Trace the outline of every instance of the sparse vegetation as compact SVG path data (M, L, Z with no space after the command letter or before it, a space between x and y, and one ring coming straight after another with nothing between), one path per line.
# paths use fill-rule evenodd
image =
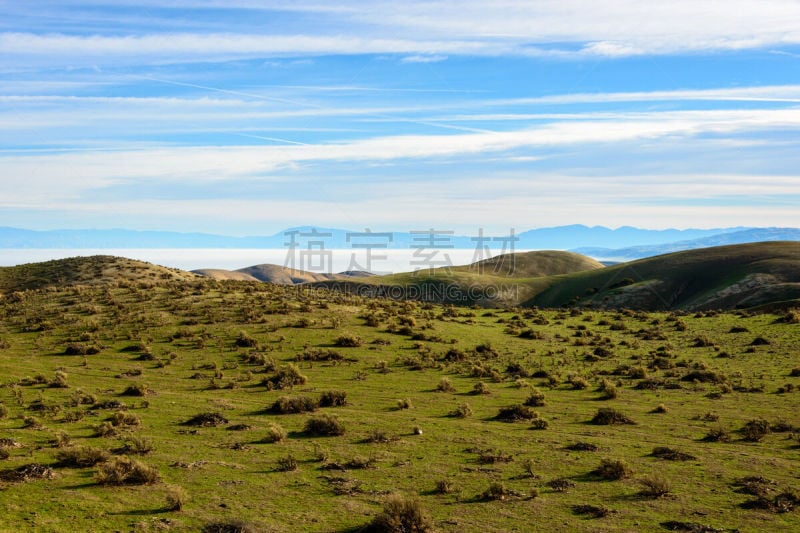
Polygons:
M800 384L792 318L759 310L649 312L608 309L479 309L386 299L367 300L348 294L244 282L190 279L141 285L126 282L6 292L0 298L0 448L2 493L26 506L5 506L0 529L151 531L165 526L186 531L357 530L379 512L387 490L419 495L441 530L649 530L700 526L684 516L686 509L706 515L714 529L762 530L766 513L782 513L773 524L790 531L800 527L793 466L798 447L798 425L792 416ZM598 283L580 290L599 305L607 291ZM337 337L350 334L361 339L360 347L335 347ZM61 355L70 344L97 348L96 353ZM413 401L413 409L398 409L397 399ZM729 483L750 473L753 479L738 486ZM238 346L241 331L254 345ZM704 334L710 345L691 347ZM145 484L143 488L112 488L116 485Z

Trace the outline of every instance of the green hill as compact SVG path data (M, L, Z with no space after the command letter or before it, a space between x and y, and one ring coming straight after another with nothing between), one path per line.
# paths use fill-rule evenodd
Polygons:
M533 252L505 254L464 266L451 268L460 272L483 273L491 275L505 277L526 278L558 275L604 268L603 264L589 257L572 252L558 251L533 251Z
M763 242L757 243L708 248L668 254L621 264L596 271L579 273L559 277L549 287L521 304L554 307L568 305L594 307L629 308L650 310L731 308L750 307L776 302L800 299L800 242Z
M512 306L529 299L548 287L555 280L554 275L573 273L604 268L602 264L592 259L572 252L552 251L536 251L513 254L507 254L470 265L380 276L356 280L333 280L314 283L315 286L368 297L389 297L395 299L407 299L459 305Z

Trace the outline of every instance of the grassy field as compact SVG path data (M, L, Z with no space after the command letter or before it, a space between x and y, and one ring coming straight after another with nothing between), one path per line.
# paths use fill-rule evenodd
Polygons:
M424 511L437 531L800 531L798 463L800 420L800 313L651 313L591 310L475 309L358 298L340 294L248 282L158 278L163 272L85 286L6 293L0 300L0 471L0 531L360 531L398 494ZM309 412L280 414L296 408Z

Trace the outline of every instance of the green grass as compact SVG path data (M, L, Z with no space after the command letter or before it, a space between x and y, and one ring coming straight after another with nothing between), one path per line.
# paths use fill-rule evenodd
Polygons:
M393 493L417 498L439 531L659 531L661 522L676 520L747 531L800 529L800 512L776 513L739 507L755 497L736 492L735 482L749 475L774 480L774 491L800 489L796 475L798 443L789 432L771 432L758 442L747 442L738 430L753 419L799 425L800 377L789 377L799 361L800 329L770 314L724 313L679 314L602 311L483 310L360 298L249 282L144 280L22 292L0 299L0 400L8 412L0 421L0 436L19 442L0 463L4 472L35 462L54 468L55 478L20 482L1 475L0 530L78 531L139 530L197 531L208 523L241 520L262 531L353 531L370 523ZM109 486L98 483L99 465L83 468L54 466L66 433L73 447L91 447L156 467L161 481L142 485ZM346 404L301 414L272 414L268 408L283 396L304 396L316 401L331 391L346 391ZM544 405L532 407L548 426L533 431L531 421L509 422L494 419L502 408L526 403L535 387L544 395ZM310 417L333 415L344 425L344 435L311 437L304 430ZM292 363L308 380L289 389L269 390L261 383ZM604 481L591 474L604 459L625 461L633 474L619 481ZM115 437L96 437L96 428L120 410L135 415L141 425L117 426ZM636 422L632 425L590 425L599 408L613 408ZM641 497L643 477L667 480L670 493L659 498ZM219 412L229 422L212 428L183 425L193 415ZM724 376L724 383L684 382L683 376L701 368ZM63 355L69 343L88 343L102 348L95 355ZM694 456L695 460L673 461L651 455L660 446ZM730 431L730 442L704 442L707 431L721 426ZM601 519L572 511L583 503L611 510ZM310 361L301 355L311 349L336 351L341 357ZM153 451L136 455L131 437L147 438ZM334 346L343 334L361 338L360 347ZM615 384L616 399L601 399L603 379ZM581 442L596 444L598 451L572 451L566 447ZM266 438L277 424L287 436L271 444ZM145 396L121 395L134 385L147 385ZM450 416L464 402L470 405L472 416ZM694 348L694 338L705 335L712 346ZM646 379L663 384L654 390L636 387ZM42 429L25 428L25 417L36 417ZM479 380L486 383L490 394L472 394ZM236 347L242 331L256 346ZM584 378L590 386L577 390L568 379ZM50 386L59 370L68 387ZM110 401L122 402L128 407L94 408ZM177 492L183 510L168 510ZM455 391L436 390L446 377ZM771 344L749 346L760 335ZM748 332L728 333L733 326L746 327ZM408 400L411 408L398 409L398 400ZM503 494L501 499L484 499L483 494ZM776 392L789 383L795 391ZM539 334L519 337L528 328ZM285 468L290 457L298 468ZM572 483L548 483L563 478Z

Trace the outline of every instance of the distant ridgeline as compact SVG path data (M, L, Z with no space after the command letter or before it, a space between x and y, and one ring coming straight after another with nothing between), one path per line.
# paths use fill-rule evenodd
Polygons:
M612 229L596 226L571 225L522 231L507 230L504 234L488 234L476 227L473 235L460 235L445 228L412 228L399 232L384 232L361 229L351 230L307 227L291 228L269 236L235 237L202 233L184 233L157 231L138 231L119 229L97 230L61 230L37 231L0 226L0 249L118 249L169 248L268 249L283 249L296 246L302 249L313 243L326 249L352 249L364 244L386 249L435 248L473 249L483 247L509 252L516 250L570 250L602 260L627 260L678 251L730 244L769 241L800 241L800 228L737 228L668 230L650 230L627 227Z

